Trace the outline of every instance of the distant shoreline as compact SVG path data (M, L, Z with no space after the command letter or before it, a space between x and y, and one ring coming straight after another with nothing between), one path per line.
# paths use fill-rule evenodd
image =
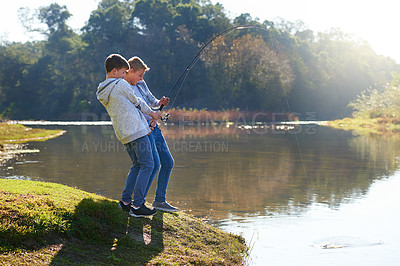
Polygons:
M332 128L339 129L356 132L361 135L366 134L385 135L396 134L400 134L400 120L393 118L386 118L382 117L374 118L352 118L348 117L339 120L327 121L325 125Z
M20 124L11 123L7 122L2 122L0 125L0 165L4 165L8 161L12 159L17 155L23 153L28 153L39 152L39 150L33 150L25 149L25 145L23 143L34 141L43 141L63 135L67 131L63 130L52 130L33 128L26 127Z

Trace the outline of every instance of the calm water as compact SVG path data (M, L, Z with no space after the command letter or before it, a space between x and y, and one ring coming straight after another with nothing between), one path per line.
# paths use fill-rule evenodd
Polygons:
M397 225L400 217L398 205L400 201L400 174L399 170L400 137L356 136L347 132L310 125L304 125L286 128L255 127L167 125L162 128L176 162L168 189L167 200L183 210L208 219L212 223L226 231L243 235L251 247L251 257L248 262L253 265L400 265L400 229ZM64 136L44 142L30 143L30 147L41 151L36 154L27 154L1 167L0 175L5 178L15 178L58 182L119 200L130 164L129 157L121 144L116 140L111 126L57 126L68 131ZM147 200L151 202L154 196L155 184L153 184Z

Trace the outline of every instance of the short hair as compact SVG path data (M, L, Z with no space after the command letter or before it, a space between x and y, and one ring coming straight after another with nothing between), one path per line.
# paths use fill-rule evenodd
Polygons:
M145 69L143 70L147 71L151 69L144 63L144 61L137 56L131 57L128 61L130 68L134 70L132 71L137 71L141 69Z
M130 69L129 64L125 58L118 54L112 54L108 56L105 61L105 68L107 73L111 72L114 68L119 69L123 68Z

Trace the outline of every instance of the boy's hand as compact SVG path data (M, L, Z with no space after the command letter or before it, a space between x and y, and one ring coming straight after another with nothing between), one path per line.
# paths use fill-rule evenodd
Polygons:
M161 112L157 111L151 111L151 113L149 114L153 119L154 120L156 121L160 119L161 117Z
M152 120L149 121L149 127L151 131L148 135L150 135L153 131L154 129L157 124L157 122L156 121L152 119Z
M164 96L160 99L159 103L160 107L161 105L166 106L169 104L170 100L170 98Z
M157 124L158 123L154 120L150 120L149 123L149 127L154 129L154 128Z

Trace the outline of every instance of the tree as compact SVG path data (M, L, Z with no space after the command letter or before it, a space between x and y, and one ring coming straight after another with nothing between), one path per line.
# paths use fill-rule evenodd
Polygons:
M70 30L68 26L67 27L66 22L71 16L65 5L61 7L58 3L54 3L50 5L51 6L40 8L40 9L38 17L40 21L46 24L48 28L47 33L48 36L51 36L57 33L57 34L61 34L66 33Z
M152 68L146 75L146 81L158 98L166 94L202 46L219 32L240 24L250 24L260 27L234 31L216 40L207 48L188 74L178 86L173 95L174 106L216 109L235 108L275 111L316 112L318 119L336 118L349 114L348 102L367 88L376 89L379 94L384 84L390 81L392 72L400 72L400 66L390 59L376 54L367 43L355 39L337 30L324 33L315 33L305 27L301 21L291 22L282 19L260 22L249 14L242 14L231 21L226 15L223 6L218 3L214 5L208 0L101 0L80 33L75 32L66 24L71 15L65 6L52 4L39 10L37 19L44 26L39 30L47 39L31 43L8 43L3 41L0 45L0 112L10 118L39 119L79 118L82 112L104 113L104 109L96 98L95 91L98 83L104 79L104 59L111 53L119 53L128 58L137 54ZM36 22L28 16L24 21L28 29L34 30ZM20 10L20 16L27 14L26 10ZM285 104L288 100L290 108Z
M260 110L266 110L269 108L279 108L279 104L275 104L284 96L289 93L294 77L288 61L283 54L277 54L269 48L262 38L248 35L244 35L230 44L226 42L226 38L223 37L214 42L209 52L202 57L205 62L213 81L213 86L216 90L214 96L214 108L233 108L238 107L243 109Z
M30 86L24 86L22 83L27 77L32 66L36 64L43 48L41 42L36 43L29 43L23 44L19 43L15 43L5 46L0 46L0 114L4 117L8 118L21 119L31 118L32 109L38 104L38 99L37 92Z
M76 66L77 58L77 51L83 48L83 44L79 36L70 29L66 22L71 15L65 6L61 6L57 4L51 4L50 6L40 8L38 15L39 20L48 27L41 32L47 36L47 40L43 42L43 46L35 63L30 66L19 80L20 88L19 93L26 95L31 95L29 100L35 103L28 105L30 111L26 112L26 108L22 107L20 108L28 118L47 119L61 116L69 112L72 104L74 91L79 84L76 83L75 76L75 70L72 66Z
M139 27L143 27L143 30L148 32L153 28L159 28L165 31L170 31L172 25L174 14L172 6L169 1L163 0L141 0L136 3L132 16L137 19L132 22Z

